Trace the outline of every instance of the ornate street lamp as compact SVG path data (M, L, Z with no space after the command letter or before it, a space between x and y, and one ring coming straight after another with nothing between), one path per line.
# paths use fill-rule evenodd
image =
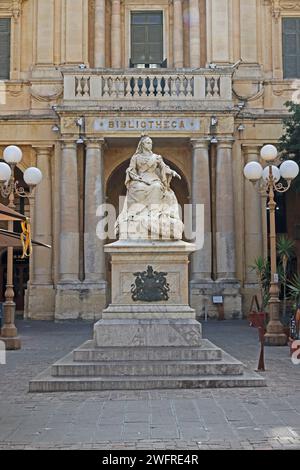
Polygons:
M5 148L3 155L5 162L0 162L0 193L3 198L8 199L8 207L15 210L15 195L24 198L33 198L35 189L42 179L42 173L37 167L29 167L24 173L23 177L25 182L29 187L29 192L25 191L23 187L20 187L18 182L15 178L15 169L17 165L22 159L22 152L19 147L12 145ZM3 313L3 326L1 332L0 340L5 342L7 350L13 350L20 349L21 345L20 340L18 336L17 329L14 323L15 319L15 308L13 278L13 247L7 248L7 282L5 294L5 299ZM13 232L13 221L8 221L8 230Z
M279 168L273 164L277 158L278 154L276 147L272 145L265 145L261 150L261 157L268 165L263 169L261 165L257 162L250 162L244 168L244 176L254 184L260 180L261 186L265 191L268 197L268 203L270 218L270 247L271 269L271 275L269 307L270 318L267 326L267 330L265 336L265 343L268 345L285 345L287 341L287 337L284 333L283 326L279 318L279 291L276 255L276 236L275 217L276 203L274 199L275 192L285 193L290 187L292 180L299 174L299 168L297 163L292 160L288 160L282 163Z

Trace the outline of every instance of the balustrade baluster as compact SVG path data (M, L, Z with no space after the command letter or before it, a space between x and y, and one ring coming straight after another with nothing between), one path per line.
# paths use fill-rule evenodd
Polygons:
M154 77L149 77L149 96L151 97L155 95L155 90Z
M82 95L81 79L82 78L77 77L75 78L76 88L76 96L78 95Z
M107 81L108 93L109 96L112 96L112 91L113 81L112 77L108 77Z
M162 96L162 88L161 79L162 81L161 77L155 77L157 80L157 87L156 92L157 90L157 96Z
M83 96L90 96L90 78L88 78L84 77L83 80Z
M141 88L141 95L142 97L147 96L147 89L146 82L146 78L142 77L140 77L141 81L142 81Z
M186 90L187 96L193 96L193 77L189 77L191 78L187 78L187 86Z
M123 79L123 89L124 97L127 96L128 90L127 91L128 85L128 81L126 75Z

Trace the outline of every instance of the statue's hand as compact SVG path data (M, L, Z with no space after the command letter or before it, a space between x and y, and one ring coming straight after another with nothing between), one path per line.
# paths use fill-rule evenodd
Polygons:
M172 176L175 177L177 177L180 181L181 179L181 177L176 171L172 170Z

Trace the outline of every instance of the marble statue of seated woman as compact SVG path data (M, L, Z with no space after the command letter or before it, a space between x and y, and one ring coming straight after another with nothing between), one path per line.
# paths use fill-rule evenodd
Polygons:
M178 201L173 191L169 186L173 177L181 178L178 174L168 166L164 162L162 157L152 152L152 140L148 135L141 138L135 153L132 157L128 168L126 171L126 177L125 184L127 188L127 193L123 208L116 222L116 232L119 238L125 239L129 238L134 239L182 239L183 224L180 217Z

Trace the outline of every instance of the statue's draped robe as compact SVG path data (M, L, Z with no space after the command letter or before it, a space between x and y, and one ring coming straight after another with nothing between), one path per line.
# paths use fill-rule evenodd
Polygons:
M123 209L116 223L116 230L121 238L163 238L168 239L173 238L178 239L182 238L183 225L179 213L179 206L175 195L170 186L173 172L164 162L161 156L153 153L147 155L135 154L131 159L130 164L126 172L126 177L125 184L127 188L127 194Z

